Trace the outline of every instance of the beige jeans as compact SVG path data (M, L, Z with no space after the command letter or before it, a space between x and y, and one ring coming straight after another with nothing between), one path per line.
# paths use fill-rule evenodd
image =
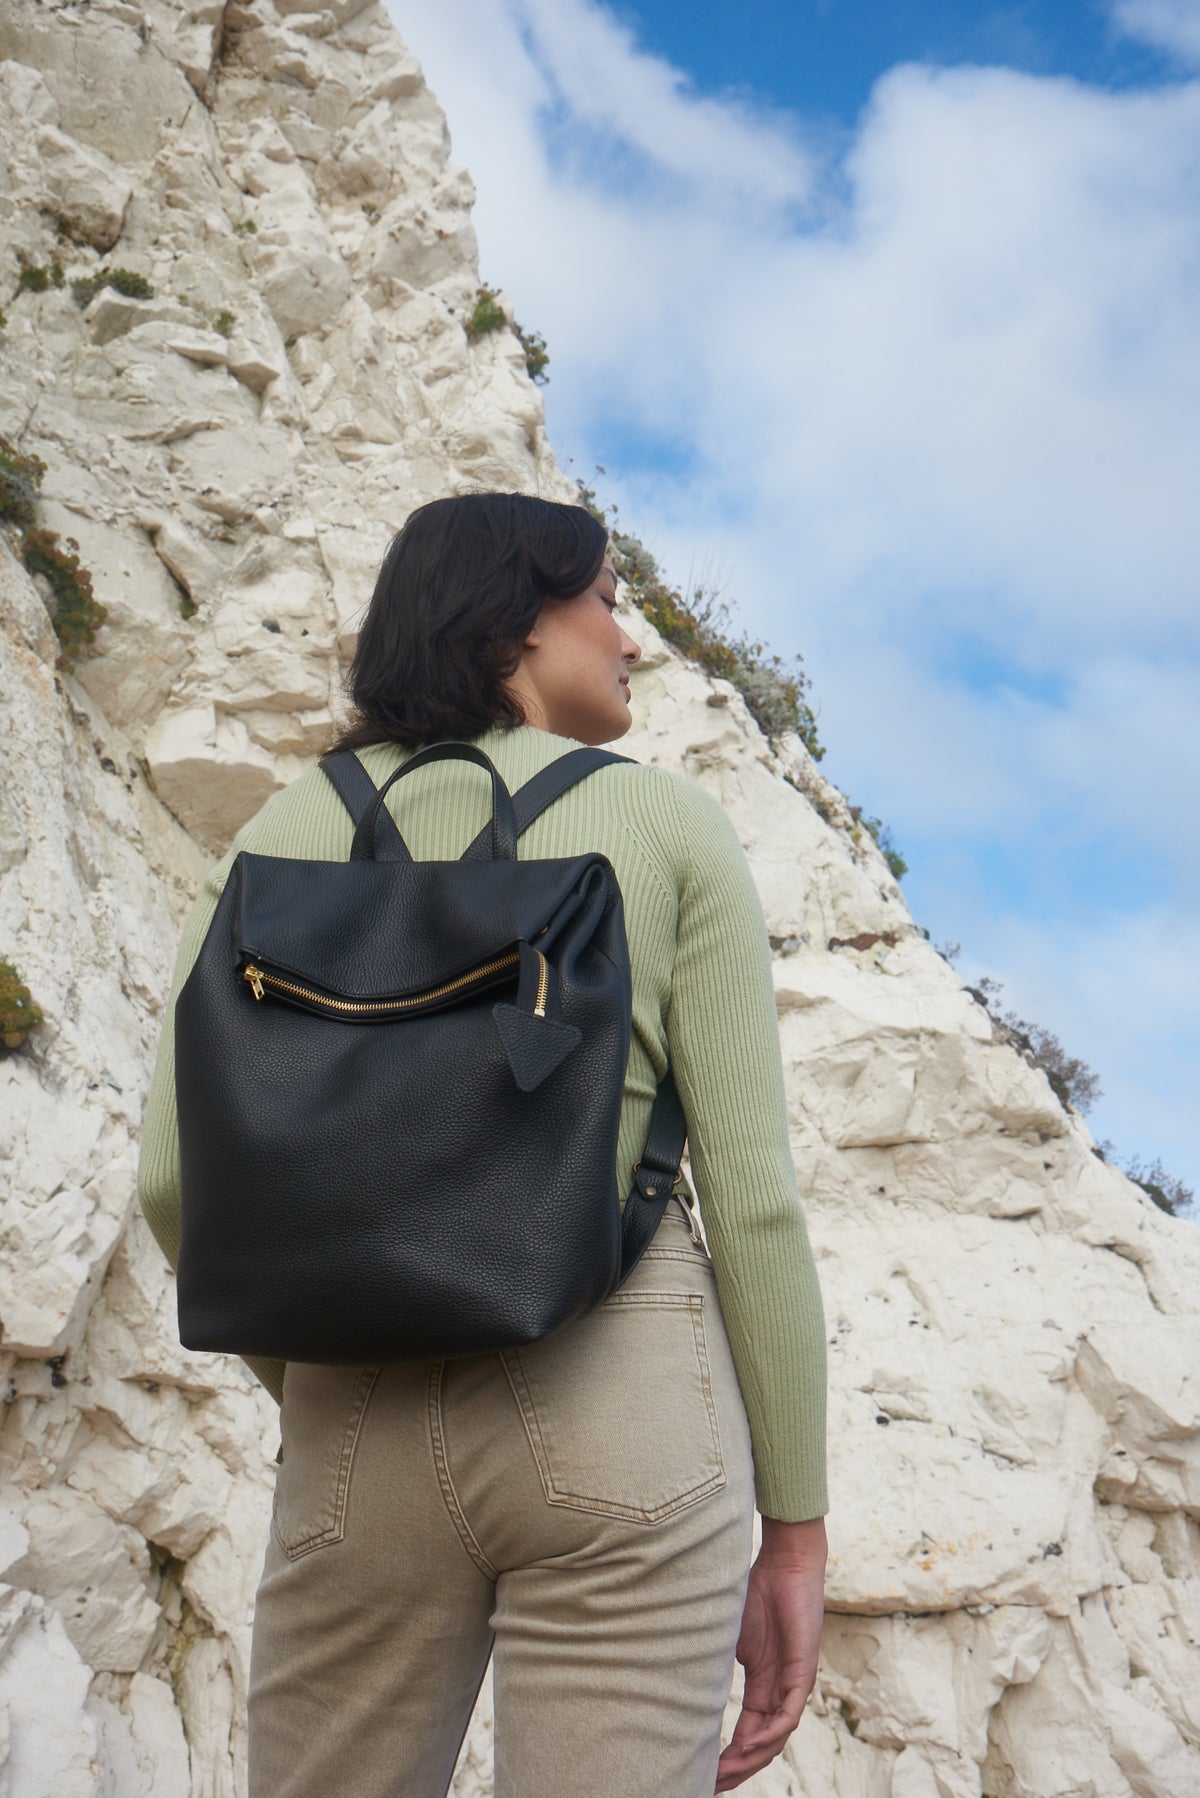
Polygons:
M282 1406L283 1453L255 1615L249 1687L249 1787L252 1798L444 1798L490 1654L494 1655L496 1798L711 1798L751 1553L754 1478L747 1422L706 1253L694 1245L680 1206L672 1202L651 1246L623 1289L595 1312L532 1348L434 1363L341 1368L289 1363Z

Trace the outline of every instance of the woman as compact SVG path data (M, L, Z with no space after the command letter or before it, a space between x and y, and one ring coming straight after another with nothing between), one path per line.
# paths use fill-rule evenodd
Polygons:
M439 1798L446 1792L480 1682L494 1659L496 1798L703 1798L735 1788L780 1752L815 1682L825 1558L824 1335L821 1301L791 1160L768 942L757 892L734 828L720 805L692 781L644 762L604 767L560 797L520 837L522 859L604 852L620 883L633 981L633 1026L616 1155L619 1192L642 1148L656 1085L669 1061L688 1122L690 1158L711 1258L681 1196L619 1294L530 1350L365 1368L250 1362L281 1405L281 1462L255 1615L249 1687L250 1798ZM337 745L354 749L377 784L422 743L446 737L476 741L512 790L571 748L619 740L632 723L629 674L642 652L615 619L616 585L605 530L585 509L514 494L476 493L419 507L390 545L362 628L349 686L357 713ZM185 929L148 1105L138 1181L143 1208L172 1266L179 1252L179 1181L171 1015L237 851L346 860L353 824L323 773L315 768L269 799L210 874ZM398 782L386 799L416 859L455 859L490 815L490 787L467 763L439 761ZM730 1745L720 1753L720 1727L736 1654L747 1670L744 1701ZM750 1567L755 1500L763 1518L762 1550Z

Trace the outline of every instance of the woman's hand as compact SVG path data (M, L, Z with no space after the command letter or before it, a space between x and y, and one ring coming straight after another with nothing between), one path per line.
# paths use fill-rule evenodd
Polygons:
M736 1656L746 1671L742 1708L729 1745L720 1756L715 1793L730 1791L775 1759L796 1727L815 1682L824 1611L824 1579L827 1545L824 1518L792 1524L764 1518L761 1550L751 1570Z

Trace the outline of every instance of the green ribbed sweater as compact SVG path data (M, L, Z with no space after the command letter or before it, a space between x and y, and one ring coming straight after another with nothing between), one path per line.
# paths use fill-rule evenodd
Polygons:
M632 972L633 1022L614 1173L623 1199L644 1143L656 1085L669 1061L687 1118L692 1176L714 1264L719 1297L749 1420L759 1509L765 1515L796 1522L825 1514L825 1339L822 1303L790 1152L769 942L757 890L734 826L717 800L684 776L640 762L606 767L575 786L532 822L520 838L520 858L564 857L595 849L610 858L622 893ZM206 933L234 856L243 848L262 854L332 860L348 858L353 824L326 776L316 766L268 799L209 873L186 923L169 994L144 1123L138 1178L140 1204L172 1268L180 1242L180 1169L174 1083L174 1003ZM458 762L429 763L391 788L386 801L416 859L456 859L490 817L490 788L484 772ZM528 725L491 727L476 738L513 792L541 767L579 745L575 740ZM404 759L396 744L375 744L359 755L377 785ZM247 1361L278 1402L282 1395L283 1362Z

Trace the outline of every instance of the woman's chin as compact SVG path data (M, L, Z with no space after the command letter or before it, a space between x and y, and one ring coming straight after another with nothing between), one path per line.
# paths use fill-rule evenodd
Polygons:
M608 740L614 740L628 733L634 722L630 700L623 697L620 701L620 711L616 715L611 736Z
M585 745L598 746L613 742L628 733L634 722L630 701L624 697L625 690L621 688L621 696L615 706L598 707L589 717L576 716L569 729L559 733L569 735Z

